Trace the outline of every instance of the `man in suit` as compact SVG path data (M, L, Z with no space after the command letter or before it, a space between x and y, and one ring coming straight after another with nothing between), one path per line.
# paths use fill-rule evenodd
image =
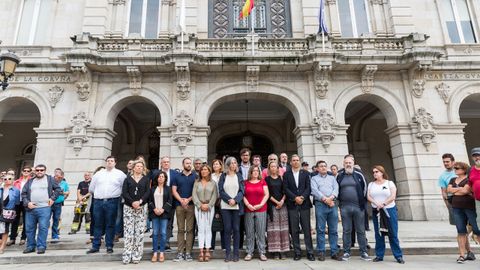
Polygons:
M307 259L310 261L314 261L313 249L311 233L310 216L310 209L312 205L310 198L311 191L310 176L309 172L301 169L299 156L295 154L291 158L291 170L286 172L283 176L285 183L285 192L287 199L287 206L290 225L294 249L294 260L301 260L300 233L300 229L299 225L301 225L304 236L305 245L307 250Z
M286 171L290 171L291 170L291 166L288 162L288 155L285 153L281 153L280 156L280 167L284 168Z

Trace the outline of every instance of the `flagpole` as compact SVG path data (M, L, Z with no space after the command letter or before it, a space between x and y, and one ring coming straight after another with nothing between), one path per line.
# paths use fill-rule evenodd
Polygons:
M185 52L184 51L184 34L186 30L185 20L186 14L185 15L186 11L185 0L181 0L180 15L179 24L181 32L181 53Z
M325 40L324 31L322 31L322 52L325 52Z
M254 42L254 33L255 35L254 28L254 22L253 9L256 9L254 8L256 7L252 8L252 10L250 14L251 20L251 35L252 55L253 57L255 53Z
M181 34L181 53L185 52L184 51L184 32L182 29Z

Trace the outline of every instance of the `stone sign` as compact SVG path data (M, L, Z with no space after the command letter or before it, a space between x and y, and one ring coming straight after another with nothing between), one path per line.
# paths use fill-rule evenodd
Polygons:
M71 83L73 80L71 75L60 74L44 75L20 75L16 74L10 81L12 83Z

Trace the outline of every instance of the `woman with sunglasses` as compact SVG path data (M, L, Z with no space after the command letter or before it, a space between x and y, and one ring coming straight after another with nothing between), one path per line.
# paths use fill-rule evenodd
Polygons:
M385 236L388 236L391 249L396 261L401 264L405 263L402 250L399 245L398 232L398 214L395 202L397 189L393 181L387 180L389 178L383 166L375 165L373 168L373 175L375 180L368 185L367 197L372 206L372 212L376 243L375 248L376 257L373 260L373 262L382 262L385 252Z
M457 239L459 251L460 254L457 260L457 263L463 263L467 260L473 260L476 258L470 249L467 237L467 224L470 224L475 235L480 235L480 231L477 224L476 219L475 201L471 195L472 191L468 181L467 173L469 169L469 164L462 162L455 162L454 166L456 177L451 179L447 188L447 192L453 194L451 201L454 219L457 231Z
M17 215L15 220L12 224L10 229L10 239L7 243L7 247L8 246L15 244L18 233L18 228L20 223L20 219L22 219L22 224L26 224L25 215L26 208L23 205L21 195L20 197L20 203L16 207L16 215ZM31 177L32 179L31 173L32 175L32 168L29 166L23 166L21 177L14 181L13 185L21 192L24 186ZM22 230L21 238L19 244L20 245L24 245L26 241L26 230Z
M14 187L13 182L15 176L8 174L3 178L3 185L0 189L0 232L2 241L0 247L0 254L3 254L7 241L10 224L14 220L8 220L4 218L3 212L10 211L10 212L15 211L15 207L20 203L20 191Z

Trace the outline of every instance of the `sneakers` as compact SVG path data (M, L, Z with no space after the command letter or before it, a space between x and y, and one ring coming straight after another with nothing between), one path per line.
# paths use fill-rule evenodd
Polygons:
M178 253L177 256L172 260L175 262L180 262L185 260L185 258L183 254L182 253Z
M457 260L457 263L462 264L465 262L465 258L463 256L459 256Z
M403 258L404 257L400 257L396 258L397 263L401 264L405 264L405 262Z
M469 251L467 253L467 257L466 255L465 260L469 260L473 261L477 259L476 258L473 252Z
M190 253L186 253L185 256L185 261L189 262L193 261L193 259Z
M373 260L373 262L379 262L383 261L383 258L377 257L376 256Z
M343 262L344 261L348 261L350 258L350 254L348 253L344 253L342 257Z
M370 261L372 260L370 256L365 252L363 252L360 257L361 257L362 260L366 261Z

